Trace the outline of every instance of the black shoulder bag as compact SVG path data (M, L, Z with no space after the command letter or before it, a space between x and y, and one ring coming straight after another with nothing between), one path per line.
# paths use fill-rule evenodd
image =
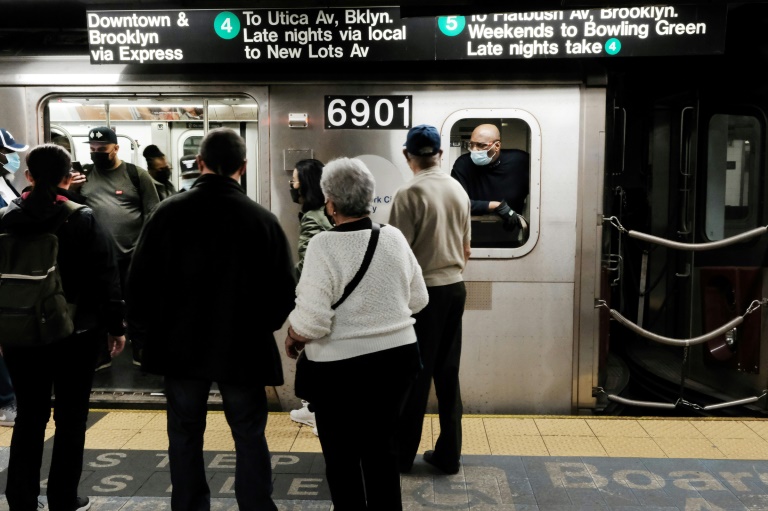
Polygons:
M294 390L296 396L309 402L313 402L313 392L318 387L314 381L313 370L315 362L309 361L303 349L296 361L296 370ZM352 293L362 279L368 268L372 259L378 239L381 225L373 221L370 239L360 268L352 279L345 287L342 297L330 307L334 310L345 301L348 296Z

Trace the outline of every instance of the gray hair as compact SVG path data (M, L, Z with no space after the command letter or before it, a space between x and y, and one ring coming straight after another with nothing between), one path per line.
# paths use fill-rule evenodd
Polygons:
M244 139L232 129L226 128L217 128L208 132L201 143L199 151L200 158L205 162L207 168L221 175L230 176L234 174L242 165L246 158L246 147Z
M370 214L375 191L375 180L370 171L361 160L342 157L329 162L324 168L320 183L321 188L325 197L333 202L339 213L346 216L355 217Z

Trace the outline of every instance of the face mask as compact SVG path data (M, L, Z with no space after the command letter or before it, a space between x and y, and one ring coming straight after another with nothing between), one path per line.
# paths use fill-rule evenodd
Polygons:
M4 154L8 162L2 165L7 171L11 173L15 173L20 167L20 158L18 154L14 152L10 152L12 153Z
M476 151L470 151L472 162L479 166L483 166L487 165L492 161L492 157L488 155L490 150L480 150Z
M169 167L163 167L165 168L157 169L155 172L155 179L162 182L166 182L170 179L171 175L171 171Z
M110 153L98 152L91 152L90 155L92 161L96 167L103 168L108 168L111 166L111 162Z
M295 188L294 189L292 185L290 189L291 198L293 202L299 204L300 202L300 190Z

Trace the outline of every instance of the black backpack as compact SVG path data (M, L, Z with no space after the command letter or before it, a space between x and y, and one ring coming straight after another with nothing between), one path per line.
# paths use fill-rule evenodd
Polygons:
M53 231L30 235L0 234L0 333L0 346L40 346L71 336L74 330L75 305L67 303L62 286L57 259L58 253L58 238L54 233L73 212L85 206L65 201L65 211L55 224Z

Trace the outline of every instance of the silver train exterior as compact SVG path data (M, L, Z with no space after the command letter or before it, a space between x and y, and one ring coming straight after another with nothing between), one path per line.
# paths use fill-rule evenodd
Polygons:
M425 123L437 126L443 139L443 170L447 172L465 147L474 124L491 120L502 128L502 146L525 149L531 154L530 191L525 213L531 227L527 237L511 247L475 246L465 274L468 292L464 323L461 377L465 412L480 414L548 414L605 413L611 402L605 397L618 369L653 377L655 400L690 407L690 402L722 402L760 394L768 385L768 357L763 306L765 236L705 252L668 247L630 236L632 230L685 244L716 242L766 224L766 93L753 75L766 58L755 51L736 57L707 57L687 68L660 71L661 59L625 60L613 66L596 65L564 66L556 60L525 74L507 70L482 81L444 70L420 76L381 73L367 76L306 75L257 73L217 77L204 71L178 71L171 66L155 67L152 72L120 65L91 66L86 57L3 57L0 79L0 124L31 145L63 137L78 161L90 161L84 137L89 127L109 122L121 136L120 157L142 165L141 148L154 142L169 156L177 185L189 184L180 167L182 155L193 154L207 128L230 126L246 138L249 154L245 186L249 196L277 214L295 250L298 235L297 206L291 201L287 186L295 162L308 156L327 161L339 156L360 157L373 171L378 185L373 218L386 223L392 194L411 177L401 151L407 130L394 124L385 129L334 129L329 102L337 99L335 115L366 117L377 115L389 122L398 108L408 108L412 125ZM683 347L660 344L643 332L684 340L703 335L738 315L755 299L759 308L743 324L707 343ZM286 385L269 390L273 409L289 410L299 404L293 393L294 362L285 358ZM737 412L762 414L765 402L756 400ZM634 331L608 314L609 308L639 326ZM111 391L128 393L137 389L114 384ZM476 218L478 230L493 219ZM23 173L17 173L15 184L23 188ZM282 343L286 331L276 331L276 342Z

